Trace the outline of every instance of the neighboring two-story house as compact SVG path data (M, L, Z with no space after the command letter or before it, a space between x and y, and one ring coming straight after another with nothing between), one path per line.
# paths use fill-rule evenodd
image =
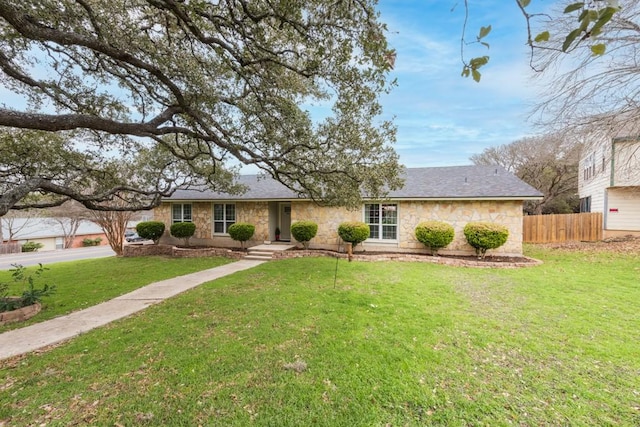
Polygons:
M640 137L616 137L604 140L600 143L593 145L583 153L580 162L579 186L580 206L581 212L603 212L604 238L618 235L633 234L640 235Z

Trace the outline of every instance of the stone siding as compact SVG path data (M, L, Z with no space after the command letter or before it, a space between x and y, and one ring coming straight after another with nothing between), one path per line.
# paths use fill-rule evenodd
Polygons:
M428 252L426 248L415 238L414 229L420 222L428 220L437 220L446 222L452 225L455 231L454 241L446 248L440 251L444 254L473 254L476 250L467 244L463 231L464 226L470 221L485 221L498 223L509 228L509 237L505 245L489 252L513 256L522 254L522 201L448 201L440 202L418 201L398 201L399 242L363 242L365 250L384 251ZM311 243L310 248L323 248L335 250L341 240L336 232L339 224L346 221L363 221L363 209L349 210L342 208L320 207L310 202L292 202L292 222L303 220L310 220L318 223L318 233Z
M249 223L255 226L255 233L251 240L247 242L247 246L251 246L257 244L262 244L264 241L269 240L269 209L268 202L236 202L236 221Z
M321 207L312 202L292 202L292 211L291 215L292 223L305 220L314 222L318 224L318 228L317 235L310 241L310 248L325 248L336 249L341 240L337 232L338 227L342 222L349 221L362 221L362 209L350 210L344 208L326 207Z
M362 246L365 250L376 251L427 253L427 249L415 238L414 229L420 222L428 220L439 220L451 224L455 231L454 241L440 252L444 254L461 255L474 254L474 249L467 244L463 231L464 226L470 221L484 221L493 222L506 226L509 231L509 237L505 245L488 253L520 257L522 253L522 201L399 201L398 206L398 226L399 240L389 242L379 241L364 242ZM293 200L291 204L291 217L292 223L303 220L315 221L318 225L318 233L310 243L310 248L338 250L342 242L337 233L339 224L346 221L363 221L363 208L352 210L334 207L321 207L312 202ZM193 202L193 217L196 224L196 236L190 241L194 245L206 245L224 247L240 247L239 242L235 242L227 236L212 235L212 202ZM245 246L250 247L270 240L269 229L269 202L236 202L236 221L252 223L256 228L254 236ZM171 238L168 231L171 221L171 203L164 203L155 210L155 217L166 224L167 229L161 243L180 244L179 240Z
M192 217L196 227L194 237L190 239L191 245L199 246L240 247L240 243L233 240L227 235L217 235L212 233L213 221L213 202L192 202ZM268 207L268 202L236 202L236 222L247 222L255 225L256 229L254 236L245 246L249 247L257 244L261 244L268 239L269 222ZM154 213L156 220L165 223L166 229L160 243L170 245L182 245L184 240L173 238L170 234L172 203L165 202L155 209Z
M212 202L192 202L192 220L196 227L195 234L190 240L191 245L206 245L211 243L212 223ZM155 220L165 223L165 231L160 241L161 243L178 245L184 243L183 239L177 239L171 236L170 232L170 228L172 224L172 203L164 202L154 210L154 216Z
M443 202L400 202L399 207L400 229L399 234L400 240L399 249L424 250L424 245L417 240L414 233L415 228L420 222L428 220L436 220L446 222L454 227L455 235L453 242L442 251L442 253L474 253L475 251L466 241L463 231L465 225L469 222L480 221L497 223L507 227L509 231L509 237L506 243L501 247L490 251L489 253L516 255L522 254L522 201L445 201Z

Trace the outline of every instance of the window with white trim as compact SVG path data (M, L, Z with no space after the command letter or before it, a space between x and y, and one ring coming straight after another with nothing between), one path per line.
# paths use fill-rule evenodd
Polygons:
M236 222L235 204L214 204L213 226L213 230L214 234L227 234L229 226L230 226Z
M398 208L397 204L365 204L364 215L364 222L369 225L370 231L369 239L388 240L397 240L398 220Z
M192 204L181 204L177 203L172 205L172 223L185 222L192 222Z
M589 180L595 176L596 172L596 157L595 153L591 153L584 161L583 168L583 180L585 181Z

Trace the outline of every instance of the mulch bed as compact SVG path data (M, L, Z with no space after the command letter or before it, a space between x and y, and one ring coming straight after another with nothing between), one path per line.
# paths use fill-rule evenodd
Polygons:
M488 255L484 259L480 259L476 256L446 255L433 256L429 254L398 252L356 251L353 255L353 260L358 261L372 262L379 261L392 261L425 262L457 266L484 268L516 268L533 266L541 264L542 262L532 258L524 257L514 257L495 255ZM338 252L329 250L313 249L306 250L299 248L274 254L275 258L290 258L312 256L328 256L340 258L347 258L347 254L343 252Z
M635 237L631 235L610 238L595 242L569 242L557 243L537 244L536 246L544 247L556 250L565 251L588 252L607 252L632 255L640 255L640 237Z

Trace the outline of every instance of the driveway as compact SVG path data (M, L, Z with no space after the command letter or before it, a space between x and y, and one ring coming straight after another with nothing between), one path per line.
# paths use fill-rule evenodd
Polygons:
M30 266L40 264L46 265L54 263L106 257L116 255L109 246L99 246L97 247L91 247L39 252L24 253L0 255L0 270L7 270L12 268L12 264L20 264L24 266Z

